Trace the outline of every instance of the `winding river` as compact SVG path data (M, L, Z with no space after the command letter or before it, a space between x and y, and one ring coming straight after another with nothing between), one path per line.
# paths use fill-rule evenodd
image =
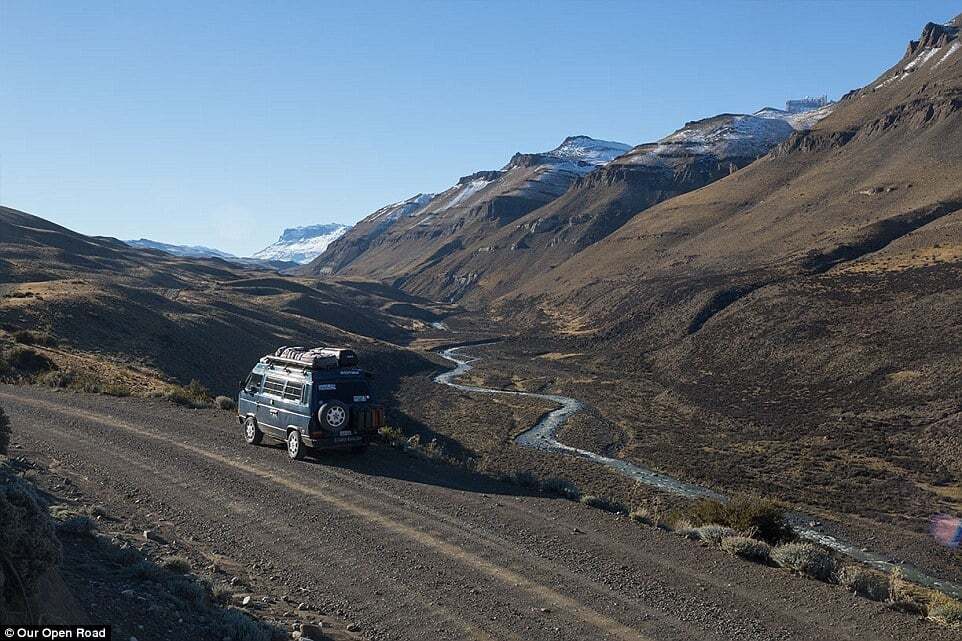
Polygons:
M435 376L434 381L468 393L506 395L542 399L558 404L558 408L544 415L536 425L522 433L515 439L517 445L579 457L605 466L631 479L669 493L693 499L706 498L725 502L729 498L709 488L684 482L642 466L620 459L611 458L586 450L567 445L557 440L556 434L568 417L585 407L579 400L566 396L481 387L456 383L456 379L472 369L472 363L479 361L481 357L464 354L463 349L483 347L494 343L482 343L448 348L438 353L445 359L455 364L455 368ZM894 563L883 556L811 527L812 517L799 513L792 513L787 517L799 537L819 544L874 568L889 573L898 568L907 579L957 598L962 598L962 585L933 577L910 565Z

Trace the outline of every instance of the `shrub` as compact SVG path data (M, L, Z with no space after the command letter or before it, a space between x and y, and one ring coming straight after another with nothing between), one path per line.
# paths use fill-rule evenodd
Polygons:
M701 536L697 528L693 527L689 521L683 520L677 520L669 529L678 535L691 540L700 540Z
M735 497L727 503L706 499L695 502L688 511L691 517L697 524L717 524L726 526L742 532L754 532L757 537L774 544L791 540L793 535L790 527L784 522L784 512L778 504L770 500L746 495Z
M203 583L181 576L178 576L168 579L165 585L167 590L191 609L199 609L203 608L208 604L209 598L209 592L207 586Z
M537 476L533 473L527 470L523 470L514 473L509 479L511 483L524 487L530 488L539 487L540 482Z
M580 499L581 503L590 507L614 513L627 513L628 509L621 503L605 497L601 497L590 495L583 495Z
M8 450L10 433L10 425L9 420L1 406L0 408L0 454L6 454Z
M164 398L177 404L196 409L208 407L210 400L210 396L206 389L198 382L194 379L189 386L170 385L164 394Z
M716 545L720 545L723 539L739 535L735 530L730 527L717 524L708 524L695 528L699 539Z
M836 575L836 562L834 558L828 551L813 544L796 542L780 545L774 548L771 553L772 560L780 566L821 581L829 582Z
M60 563L62 553L60 544L54 533L53 523L46 507L39 503L35 490L23 480L11 478L0 478L0 589L0 613L10 610L12 601L31 599L38 578Z
M231 603L233 596L233 590L228 584L217 584L212 588L211 597L214 603L222 605L227 605Z
M655 525L657 521L657 517L646 508L640 507L633 510L629 513L629 517L631 520L644 525Z
M580 489L573 483L564 479L551 477L544 480L541 485L543 491L547 493L558 495L573 500L579 500L581 495Z
M940 593L935 593L932 597L929 603L927 616L931 619L943 624L956 626L962 624L962 602Z
M875 601L885 601L890 595L890 580L887 575L858 566L851 565L843 567L839 572L837 579L839 584L849 591L859 596Z
M227 410L227 411L236 409L236 405L233 399L225 396L217 396L214 402L217 407L222 410Z
M391 426L384 426L379 429L379 435L382 441L394 445L402 443L405 439L403 432L399 428Z
M146 559L142 559L137 562L129 566L126 570L126 574L132 578L147 580L162 583L168 577L168 573L157 565Z
M191 568L189 561L185 558L181 557L171 557L163 560L162 567L165 569L176 574L187 574Z
M25 347L16 347L0 352L0 379L11 381L28 378L56 369L56 365L45 356Z
M56 340L50 335L44 332L37 332L26 330L15 331L13 337L15 341L24 345L31 345L52 346L56 346Z
M270 627L256 621L243 612L233 608L227 608L223 613L216 638L227 638L233 641L270 641L274 635Z
M889 601L895 608L909 613L923 616L927 614L928 610L929 596L923 589L905 579L900 569L896 569L891 576L889 584Z
M749 537L741 536L730 536L721 540L721 548L734 556L760 563L769 563L771 555L771 548L767 543Z
M102 391L103 394L119 397L125 397L130 396L131 392L127 386L117 383L110 383L103 386Z
M88 516L82 515L74 515L57 524L57 533L73 536L93 536L97 529L97 525L96 521Z

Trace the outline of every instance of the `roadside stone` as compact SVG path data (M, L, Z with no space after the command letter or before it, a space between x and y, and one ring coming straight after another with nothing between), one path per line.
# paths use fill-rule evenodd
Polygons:
M352 632L357 632L361 630L361 626L359 624L355 623L350 623L346 628L347 631Z
M162 545L167 544L167 540L156 531L157 530L149 529L145 530L143 534L145 539Z
M323 630L323 624L315 624L305 623L301 625L300 633L302 639L309 639L312 641L323 641L327 638Z

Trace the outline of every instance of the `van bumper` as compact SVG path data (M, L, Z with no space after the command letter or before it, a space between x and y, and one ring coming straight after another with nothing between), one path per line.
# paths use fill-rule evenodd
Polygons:
M320 450L343 449L348 449L364 445L370 442L370 436L362 434L355 434L348 436L338 436L316 435L313 437L302 437L303 442L311 448Z

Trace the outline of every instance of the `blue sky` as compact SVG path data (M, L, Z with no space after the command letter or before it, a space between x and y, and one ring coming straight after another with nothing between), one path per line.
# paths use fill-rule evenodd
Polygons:
M723 112L749 112L766 105L781 106L786 98L827 93L834 98L871 80L901 57L905 46L929 20L944 22L960 12L958 2L581 2L393 2L389 3L255 2L75 2L0 0L0 201L84 233L212 246L246 255L275 240L284 227L325 222L350 223L389 202L452 185L461 175L502 166L514 152L548 150L572 133L636 144L659 138L691 120Z

